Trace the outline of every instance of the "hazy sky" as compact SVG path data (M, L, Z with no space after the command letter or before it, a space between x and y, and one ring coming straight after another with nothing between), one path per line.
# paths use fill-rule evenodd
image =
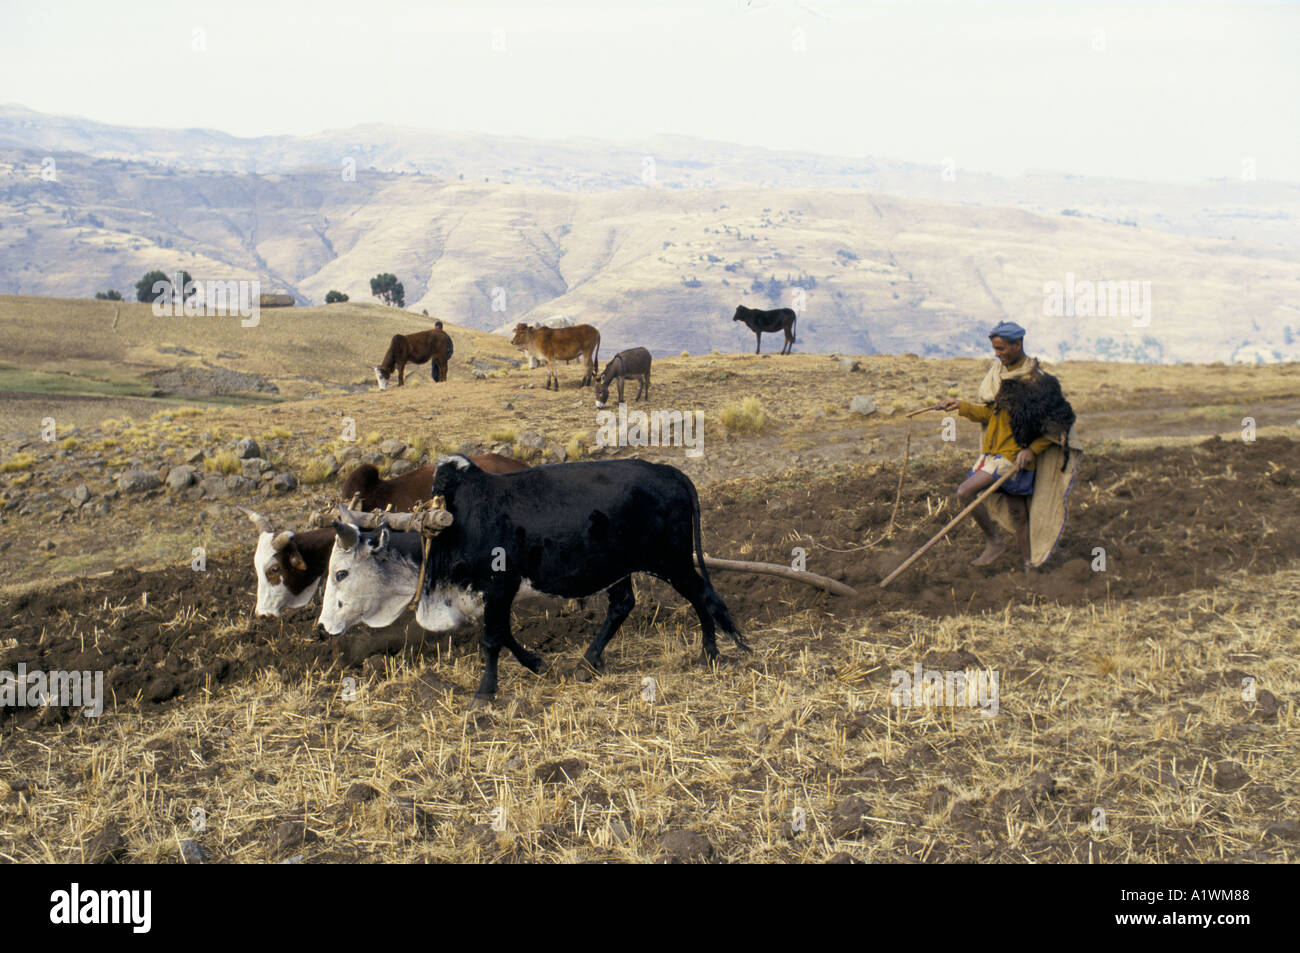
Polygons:
M1253 159L1260 179L1300 180L1300 3L874 3L843 0L608 0L420 3L247 0L0 1L0 101L118 124L216 128L238 135L303 134L375 121L452 131L626 139L669 132L776 148L900 159L1010 175L1036 169L1170 181L1240 176L1243 159Z

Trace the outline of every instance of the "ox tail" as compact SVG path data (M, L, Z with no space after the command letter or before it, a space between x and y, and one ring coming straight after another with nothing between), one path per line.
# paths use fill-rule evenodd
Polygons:
M600 345L600 339L598 338L593 353L593 375L599 374L599 362L598 358Z
M797 315L792 319L790 327L791 341L792 343L796 343L796 337L795 333L797 321Z
M706 584L703 599L706 608L718 629L730 636L738 647L748 652L753 650L743 639L739 628L732 618L726 605L715 591L705 564L702 542L700 506L696 488L691 480L683 475L689 489L692 503L692 516L694 545L700 573Z

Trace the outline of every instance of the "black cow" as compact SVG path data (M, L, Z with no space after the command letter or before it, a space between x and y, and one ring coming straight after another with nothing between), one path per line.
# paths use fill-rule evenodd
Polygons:
M761 350L761 333L774 333L778 331L784 331L785 341L781 354L789 354L795 341L795 326L797 315L791 308L785 308L770 310L751 309L742 305L738 306L732 321L741 321L756 334L756 355Z
M543 659L518 643L510 632L510 608L522 584L545 594L577 598L608 590L608 615L583 657L593 671L603 670L603 652L635 604L631 574L645 572L665 580L694 607L702 627L702 660L712 663L718 658L714 629L719 628L748 652L748 647L704 570L698 497L693 482L675 467L639 460L589 461L544 466L505 475L488 474L461 455L440 459L433 483L434 496L442 496L455 521L432 539L417 619L426 630L441 631L461 623L465 604L481 605L483 616L482 650L486 667L476 694L480 701L496 694L498 653L504 645L522 665L537 673Z

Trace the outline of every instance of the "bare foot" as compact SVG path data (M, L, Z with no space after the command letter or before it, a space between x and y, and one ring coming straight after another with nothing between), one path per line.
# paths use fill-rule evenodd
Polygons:
M1007 544L1005 540L996 537L989 539L983 552L972 563L972 565L979 566L987 566L992 564L1005 552Z

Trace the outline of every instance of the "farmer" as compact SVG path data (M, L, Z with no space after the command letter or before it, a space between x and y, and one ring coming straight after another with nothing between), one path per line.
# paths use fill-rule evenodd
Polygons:
M980 457L956 493L963 507L1005 473L1016 471L999 489L1000 503L1014 530L1026 572L1032 570L1029 501L1034 491L1036 458L1054 444L1061 444L1075 419L1055 377L1041 370L1037 359L1026 356L1023 349L1024 327L1006 320L995 327L989 335L996 359L979 386L977 403L948 398L939 406L983 425ZM982 503L972 514L987 540L985 548L972 564L979 566L992 565L1006 550L1007 540L996 532L993 520Z

